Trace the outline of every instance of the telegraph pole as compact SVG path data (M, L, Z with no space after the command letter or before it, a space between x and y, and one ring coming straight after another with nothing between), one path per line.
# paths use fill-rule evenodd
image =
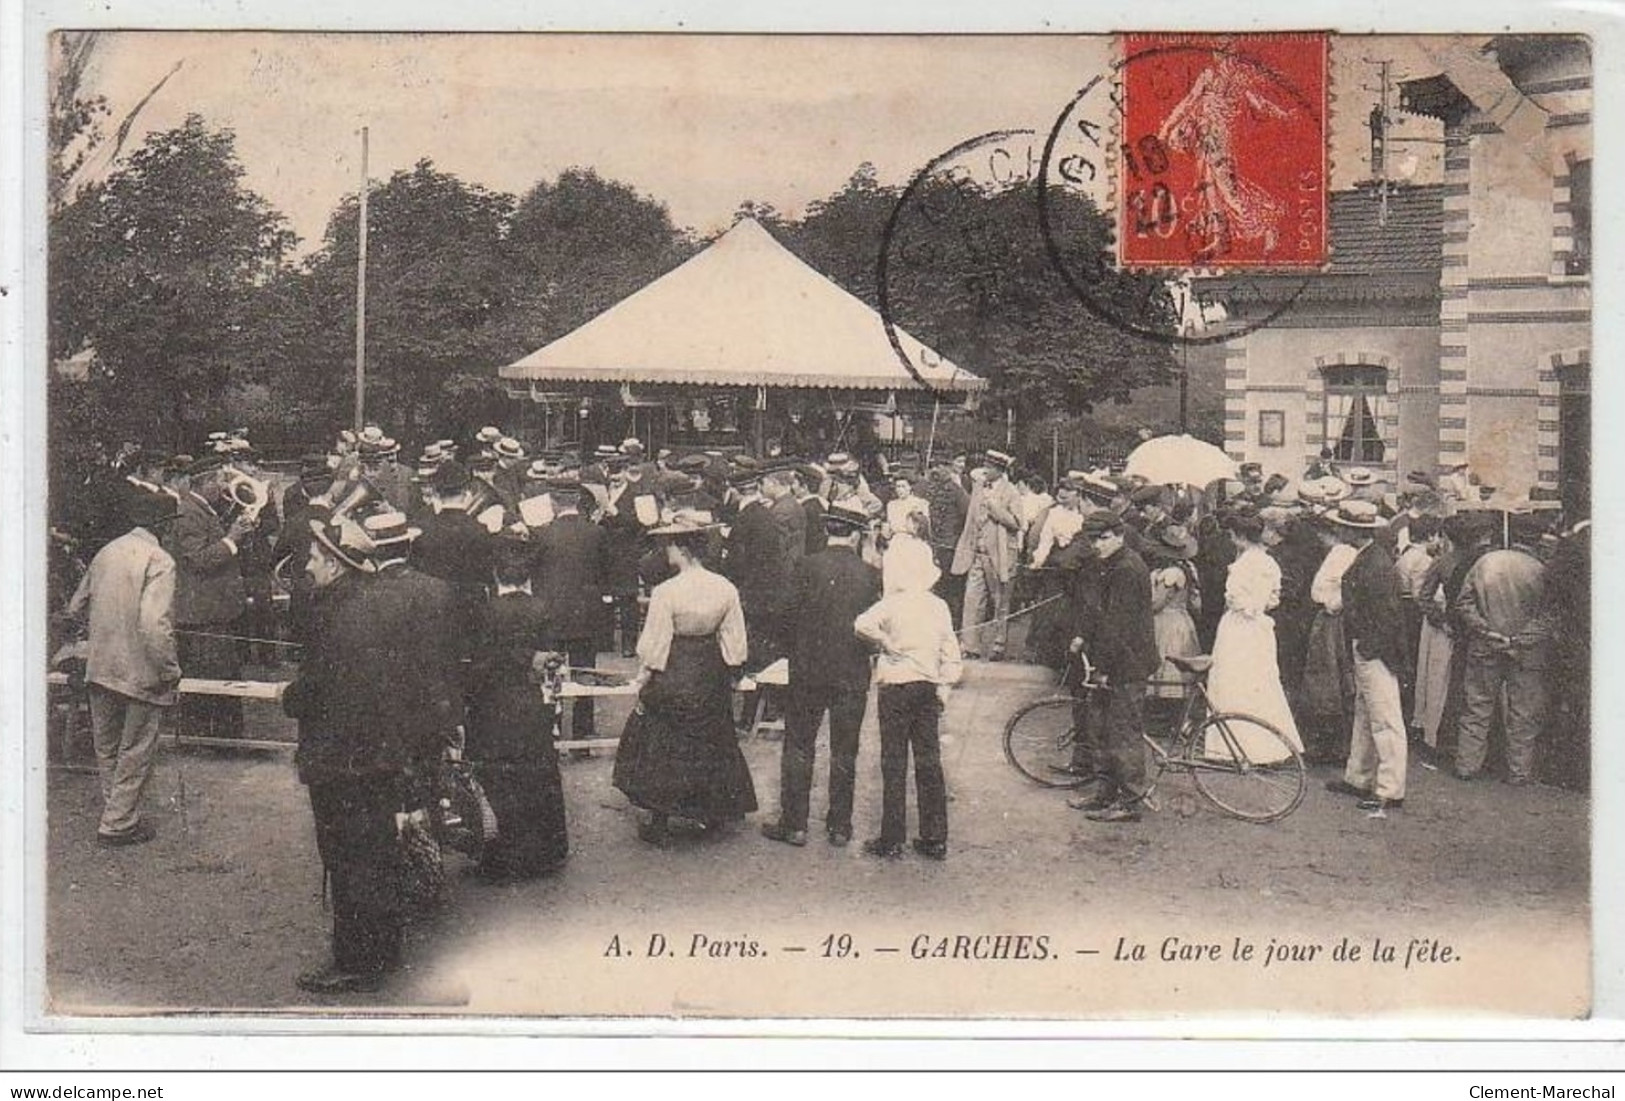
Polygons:
M368 240L368 128L364 126L361 130L361 174L359 212L358 262L356 292L357 313L355 337L355 381L354 430L359 434L364 427L365 391L366 289L366 275Z

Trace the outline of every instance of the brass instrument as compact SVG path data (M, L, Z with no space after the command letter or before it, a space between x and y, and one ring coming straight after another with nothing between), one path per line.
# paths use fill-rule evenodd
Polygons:
M224 470L224 490L239 511L239 515L252 524L257 522L262 511L271 499L271 487L268 481L258 479L236 468L227 466Z

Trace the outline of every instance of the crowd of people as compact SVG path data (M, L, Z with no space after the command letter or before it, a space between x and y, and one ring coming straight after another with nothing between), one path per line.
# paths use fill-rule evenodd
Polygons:
M1232 483L1163 486L1103 471L1071 471L1051 484L1002 452L869 468L843 452L812 458L647 450L635 438L589 453L539 452L492 426L467 441L434 440L406 465L395 442L373 425L303 459L292 479L267 474L242 432L214 434L198 457L121 449L60 504L53 562L89 562L57 580L70 619L78 622L105 808L97 841L117 847L152 838L138 810L162 715L173 707L179 730L229 739L243 734L240 698L177 692L182 676L229 681L241 677L245 647L298 647L298 672L281 699L300 729L296 763L308 790L333 903L333 964L300 983L322 993L365 988L398 964L403 913L400 836L418 809L435 804L447 761L472 770L494 821L478 866L491 879L544 874L561 866L570 849L555 740L561 685L609 652L636 658L636 704L616 747L612 782L643 812L638 836L664 846L678 828L723 832L759 806L734 719L737 691L784 663L779 812L760 832L791 847L807 845L817 734L829 719L828 843L851 843L858 743L871 683L877 686L883 820L863 851L887 859L908 849L907 778L912 759L917 794L915 852L936 860L948 855L948 803L938 742L940 713L966 662L1018 657L1088 674L1072 771L1091 786L1072 803L1098 822L1132 822L1143 813L1145 716L1183 700L1192 674L1169 659L1212 654L1208 691L1216 707L1265 719L1310 760L1344 766L1330 786L1379 814L1402 806L1410 753L1467 781L1487 773L1493 741L1508 784L1535 778L1537 746L1558 730L1583 757L1588 717L1589 525L1556 526L1554 513L1475 512L1466 478L1415 473L1399 491L1368 470L1322 461L1295 483L1246 465ZM597 737L591 696L571 703L572 738Z

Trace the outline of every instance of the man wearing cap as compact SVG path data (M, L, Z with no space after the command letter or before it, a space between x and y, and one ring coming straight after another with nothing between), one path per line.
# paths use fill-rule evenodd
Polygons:
M225 527L217 511L225 496L221 478L222 458L217 455L205 457L173 475L170 487L179 495L179 515L169 530L167 548L177 564L174 620L178 636L181 665L187 676L225 680L241 680L240 624L248 605L239 556L242 542L251 534L255 525L240 513ZM201 696L182 700L179 710L181 721L194 736L241 737L243 726L242 699L235 697Z
M764 471L761 491L769 503L769 511L780 533L789 567L793 571L805 554L807 539L807 512L794 493L795 471L792 462L781 461Z
M1375 535L1385 525L1373 503L1352 498L1341 502L1328 518L1337 526L1340 538L1357 552L1341 579L1344 632L1350 645L1355 693L1355 710L1349 755L1342 782L1331 789L1359 797L1361 809L1379 812L1403 805L1406 785L1407 737L1400 690L1400 678L1412 660L1405 647L1400 583L1390 551Z
M761 830L765 837L797 846L805 845L818 730L827 711L830 725L830 757L826 830L829 843L840 848L851 841L856 762L871 673L868 646L854 634L854 620L881 597L881 572L858 557L857 542L870 523L863 511L836 503L823 517L829 540L826 549L803 559L796 569L793 600L787 610L789 677L781 767L780 813L776 822L766 823Z
M583 502L590 507L593 497L577 486L564 485L553 495L555 519L532 534L532 574L535 594L543 612L549 648L566 654L571 667L591 669L596 664L600 638L605 634L606 598L610 593L612 562L606 529L589 522L579 511ZM592 697L581 697L573 704L571 733L574 740L587 740L596 737ZM574 757L591 756L588 750L575 750Z
M317 507L311 502L329 491L334 479L334 472L325 453L309 453L301 457L298 480L283 493L283 521L271 556L289 591L287 622L289 638L301 642L307 635L313 589L304 566L308 559L312 535L309 522L316 517Z
M406 562L409 545L419 533L403 514L386 508L347 528L315 520L309 570L320 591L316 629L296 678L283 693L284 712L299 721L298 770L310 793L318 848L332 885L333 954L330 966L299 976L298 985L309 992L328 994L376 989L400 963L404 911L397 816L425 806L427 777L446 748L459 745L463 714L457 656L448 632L434 628L451 620L454 597L448 584L412 569Z
M97 551L68 606L68 614L87 623L86 677L103 806L97 833L98 844L109 846L140 844L156 836L153 827L140 816L142 794L151 774L163 711L175 704L181 675L173 623L176 565L155 534L176 519L176 500L167 494L127 489L123 511L132 527Z
M1546 595L1546 568L1535 553L1543 529L1537 516L1515 515L1510 522L1512 547L1487 551L1470 567L1454 606L1465 629L1467 644L1463 706L1457 729L1456 776L1464 781L1476 778L1485 766L1490 728L1503 692L1505 697L1507 783L1519 786L1533 782L1534 753L1547 711L1545 680L1552 635L1557 632Z
M971 495L966 522L957 545L951 571L966 578L961 633L966 642L964 657L974 659L986 652L993 661L1003 660L1007 644L1012 581L1019 553L1018 491L1008 478L1012 457L1000 451L989 451L986 456L993 477L987 484L979 484ZM984 617L991 603L992 617L991 630L983 631Z
M823 520L828 508L820 495L824 480L823 470L814 464L803 463L796 466L794 470L793 495L803 509L805 535L804 556L809 556L824 550L827 544L827 534Z
M762 477L760 469L754 462L747 465L742 460L730 480L731 488L739 494L738 510L729 529L725 554L725 574L738 590L747 628L749 661L753 670L764 668L783 656L783 611L789 599L792 571L781 530L773 518L770 505L759 493Z
M1081 534L1092 546L1101 567L1093 583L1098 594L1099 620L1081 625L1071 644L1072 652L1086 652L1101 688L1091 695L1091 725L1100 756L1094 763L1100 774L1100 786L1092 799L1071 804L1097 822L1137 822L1146 786L1142 707L1148 680L1161 664L1154 633L1150 574L1142 559L1126 545L1126 531L1121 518L1109 510L1098 511L1085 518Z

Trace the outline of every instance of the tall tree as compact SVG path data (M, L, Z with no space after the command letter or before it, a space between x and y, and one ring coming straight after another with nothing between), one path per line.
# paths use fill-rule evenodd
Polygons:
M570 168L552 182L540 181L518 204L507 244L516 278L514 309L506 335L519 355L571 331L687 259L696 247L687 234L675 227L665 206L621 182L604 179L590 169Z
M436 418L442 386L455 374L489 368L496 357L494 321L507 311L512 283L504 246L515 200L467 182L424 159L409 170L400 170L369 192L367 290L366 401L368 416L412 436L423 423ZM353 336L355 317L355 275L358 256L359 196L347 196L329 221L323 245L274 305L292 314L301 342L285 348L259 372L274 386L293 378L345 407L353 400Z
M192 115L178 128L149 135L127 162L99 182L89 184L51 222L49 236L50 340L53 360L93 348L92 399L104 410L106 428L178 448L222 414L222 398L238 352L244 317L256 289L272 277L296 241L281 215L245 185L232 131L208 127L200 116Z

